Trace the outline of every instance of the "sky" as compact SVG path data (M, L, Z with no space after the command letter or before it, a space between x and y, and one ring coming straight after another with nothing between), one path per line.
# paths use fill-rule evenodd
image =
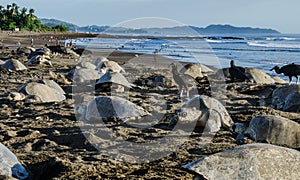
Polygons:
M117 24L127 24L122 22L145 17L154 17L166 19L159 23L169 26L175 21L183 25L191 25L201 27L205 27L211 24L228 24L241 27L251 27L270 28L275 29L283 33L300 34L300 9L300 0L13 0L1 0L0 5L5 6L14 2L21 7L31 8L35 9L35 14L40 18L53 18L76 24L80 26L91 25L108 25L113 26ZM170 22L165 20L170 18Z

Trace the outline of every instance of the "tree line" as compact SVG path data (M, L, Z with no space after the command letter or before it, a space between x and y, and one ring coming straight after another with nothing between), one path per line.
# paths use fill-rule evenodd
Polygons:
M26 7L21 8L15 3L11 3L13 4L9 4L5 7L4 7L0 5L0 29L3 30L14 30L18 28L23 31L61 31L63 32L68 31L67 27L62 25L58 25L54 27L50 27L42 24L41 22L34 13L35 13L35 10L31 8L31 9L24 8Z

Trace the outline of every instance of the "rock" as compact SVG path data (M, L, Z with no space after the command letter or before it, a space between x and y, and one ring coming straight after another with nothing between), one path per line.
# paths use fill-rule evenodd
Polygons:
M272 103L273 107L279 110L283 110L287 96L291 94L296 92L300 92L300 85L290 85L292 86L287 85L289 86L285 86L277 88L273 91L272 96Z
M102 62L98 64L96 69L105 73L106 72L110 71L115 72L120 72L118 73L125 72L125 70L117 63L113 61L100 61Z
M188 75L194 78L194 79L199 78L201 78L205 76L202 74L201 67L199 64L188 64L186 65L179 71L180 73Z
M217 100L213 98L203 95L199 96L197 96L191 99L183 105L180 109L176 111L176 115L171 119L170 124L172 127L177 121L186 122L197 121L197 125L204 128L204 126L206 131L211 132L215 132L219 131L221 127L225 128L229 128L233 122L230 116L224 106Z
M56 90L60 93L62 94L66 94L64 90L59 86L61 85L58 85L55 81L51 80L49 80L43 79L45 80L39 80L36 82L44 84Z
M283 109L283 111L290 112L295 112L299 113L300 111L300 92L298 91L299 92L295 92L291 94L286 97L285 102Z
M272 179L276 176L276 179L299 179L300 175L299 169L300 167L300 153L297 151L292 149L266 144L250 144L234 147L236 148L231 149L202 158L195 161L182 167L189 170L190 170L202 176L207 179Z
M31 57L26 63L27 65L38 64L44 64L52 67L52 65L51 61L47 60L43 55L38 55Z
M264 72L260 70L253 68L246 68L246 75L249 79L251 81L258 84L274 84L275 82L273 78Z
M66 98L63 94L55 89L48 86L44 84L33 82L32 82L22 86L19 90L19 92L29 96L33 96L35 100L36 103L36 101L45 102L59 102L65 100Z
M117 117L119 118L124 122L128 120L130 118L139 118L143 116L149 115L149 113L142 108L125 99L118 97L111 96L111 97L102 96L98 96L89 102L86 107L85 113L83 112L84 108L80 108L81 113L86 121L99 122L101 122L101 120L105 120L111 118Z
M0 174L1 176L5 176L9 179L14 179L13 177L17 178L22 180L27 178L29 175L29 174L26 170L21 164L15 155L6 147L1 143L0 144Z
M25 70L28 68L19 61L14 59L11 59L6 61L5 62L1 67L2 69L4 68L9 69L15 71L20 71Z
M249 127L240 125L242 123L235 123L231 128L233 132L250 137L252 139L257 142L266 142L272 144L294 148L300 148L300 124L285 118L279 116L267 115L259 116L253 118L250 122Z

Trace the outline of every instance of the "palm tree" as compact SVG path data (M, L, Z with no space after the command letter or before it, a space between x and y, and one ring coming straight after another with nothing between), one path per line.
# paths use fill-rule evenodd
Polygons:
M31 20L35 20L36 19L36 15L35 17L34 13L35 12L34 9L30 9L29 12L29 16Z
M16 5L18 4L12 3L12 7L10 11L11 11L11 15L14 16L18 16L19 12L18 8L19 9L20 8Z
M23 7L21 10L21 17L24 18L26 16L27 8Z
M29 23L27 20L27 19L26 15L27 17L26 11L27 13L27 8L23 7L21 10L20 19L20 27L25 28L25 30L28 26L28 22Z
M0 5L0 23L3 17L3 15L4 7Z

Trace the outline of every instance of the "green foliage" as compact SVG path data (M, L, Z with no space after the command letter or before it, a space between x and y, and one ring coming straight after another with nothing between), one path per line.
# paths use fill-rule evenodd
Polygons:
M53 30L61 32L67 32L68 30L68 28L66 26L62 25L58 25L54 27L53 26Z
M9 4L5 7L4 7L0 5L0 29L3 30L14 30L15 28L19 28L20 30L31 31L49 31L54 30L59 31L67 31L69 30L65 28L67 27L62 26L56 27L53 29L52 28L42 24L41 22L34 13L36 11L33 9L28 9L24 7L20 9L15 3L10 4L12 5Z

